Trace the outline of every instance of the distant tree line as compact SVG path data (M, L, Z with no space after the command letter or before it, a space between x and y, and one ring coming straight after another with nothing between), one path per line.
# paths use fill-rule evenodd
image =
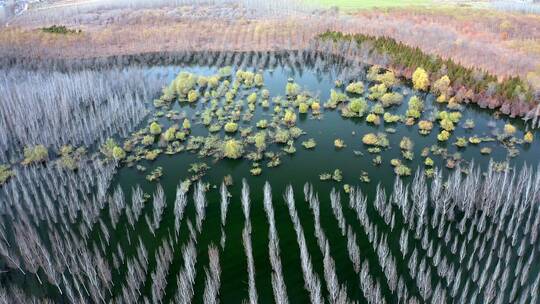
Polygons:
M411 47L388 37L377 37L361 34L345 34L340 32L328 31L320 35L321 39L326 40L330 39L335 42L344 41L355 41L359 44L369 43L377 52L388 55L391 59L393 67L399 70L404 74L408 76L419 67L427 71L429 75L438 75L445 74L451 79L454 88L465 87L472 90L477 95L483 95L488 94L492 97L500 97L506 100L515 101L524 101L528 103L534 102L534 95L529 85L519 77L510 77L499 81L497 77L484 71L477 69L466 67L455 62L451 59L444 59L440 57L424 53L419 47Z

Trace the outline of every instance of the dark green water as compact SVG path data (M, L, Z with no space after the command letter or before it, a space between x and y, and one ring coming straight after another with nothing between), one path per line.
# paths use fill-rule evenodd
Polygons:
M152 194L156 185L145 180L145 174L160 166L164 174L158 181L164 188L168 203L155 236L149 233L143 216L152 214L151 199L147 204L135 230L128 229L123 216L111 241L111 248L116 248L116 242L121 242L127 256L135 254L135 246L125 241L128 233L133 240L141 235L151 258L164 237L174 233L173 201L178 183L189 177L188 168L193 162L206 162L211 168L202 179L213 187L207 192L208 205L206 220L197 244L198 256L194 303L201 303L205 280L204 270L208 265L207 249L209 244L219 245L221 236L219 186L225 175L232 175L235 184L229 190L232 196L225 229L227 239L225 249L220 251L221 275L220 302L237 304L248 297L248 283L247 264L242 241L244 221L240 200L241 180L245 177L251 188L251 214L253 253L255 262L257 290L261 304L273 302L270 276L272 271L268 253L268 224L262 203L264 182L268 181L272 185L274 207L287 293L291 303L309 303L308 294L304 287L297 240L282 194L289 183L294 187L297 207L314 268L322 281L323 296L326 292L323 276L323 257L316 243L312 213L303 198L302 188L306 182L312 183L320 197L321 224L329 240L339 282L346 285L350 300L366 302L359 287L359 279L347 254L347 238L342 236L331 209L329 195L332 188L341 189L343 210L348 224L356 233L362 259L369 261L371 275L379 279L384 297L391 303L397 301L397 296L391 293L375 252L353 211L348 208L348 197L343 191L343 184L358 185L371 199L377 184L381 184L390 192L395 176L390 160L394 158L402 159L398 143L404 135L414 141L414 161L404 161L413 170L423 166L422 149L437 143L438 126L427 136L419 135L417 126L406 126L402 123L374 126L366 123L365 118L353 119L341 117L339 111L324 110L319 120L309 114L298 114L297 126L306 132L295 144L297 151L294 155L284 155L280 166L268 169L262 161L263 174L252 178L249 171L252 165L246 160L215 160L205 158L186 152L171 156L162 154L155 162L141 161L148 171L141 173L134 168L121 168L113 183L121 185L128 199L133 185L140 185L146 193ZM474 106L466 106L461 121L448 142L439 145L448 148L448 153L461 152L464 166L473 161L478 166L486 168L490 158L496 161L507 160L507 150L496 141L460 149L452 144L457 136L490 136L495 129L501 130L507 121L519 127L515 137L522 138L524 125L519 121L506 118L495 119L490 111L482 110ZM289 77L316 96L324 103L334 85L335 76L331 72L323 73L307 69L299 73L286 68L277 68L273 71L264 71L265 85L273 96L284 95L286 82ZM418 290L407 269L407 259L402 258L399 252L399 234L403 224L402 219L397 218L395 227L392 231L370 206L368 212L372 217L372 222L388 235L388 243L411 294L418 294ZM183 264L180 248L187 240L186 218L195 221L195 213L191 194L178 241L173 242L175 255L170 269L165 301L171 300L176 290L176 275ZM383 164L377 167L372 164L373 154L368 153L361 140L363 135L370 132L384 131L385 127L395 128L398 132L388 135L390 148L381 152ZM539 140L530 145L519 147L520 156L509 160L511 165L520 167L524 164L536 166L538 162ZM213 75L218 69L203 67L150 68L150 73L165 73L170 82L179 71L188 71L200 75ZM407 100L415 94L404 84L393 89L406 95L403 105L387 110L395 114L404 114L407 108ZM319 181L319 174L332 171L339 168L343 173L343 182ZM427 102L423 117L428 117L433 110L445 108L433 102L433 96L418 93ZM273 113L272 108L265 110L258 106L251 124L263 118L270 120ZM205 105L181 106L177 104L174 108L187 113L190 118ZM314 150L305 150L299 143L313 137L318 144ZM193 135L206 135L206 129L192 120ZM466 119L474 119L476 126L472 131L461 127ZM430 154L437 167L442 168L446 164L442 157ZM343 139L347 147L340 150L335 149L333 142L337 138ZM371 183L360 183L359 177L362 171L368 172ZM480 147L492 147L493 153L488 156L480 154ZM409 246L419 248L420 255L426 253L419 247L420 240L412 239ZM447 259L457 261L447 247L443 254ZM144 294L149 294L151 278L148 274ZM124 274L121 270L113 278L120 283ZM440 279L436 273L432 273L433 288ZM163 131L171 123L162 118ZM153 271L152 257L148 273ZM364 155L355 155L354 150L361 151ZM240 127L251 125L240 121Z
M456 147L453 143L457 137L490 136L497 130L501 133L505 123L509 122L518 127L515 138L523 138L524 132L523 121L506 117L494 118L493 111L481 109L473 105L465 105L462 117L449 141L443 143L437 142L438 127L435 122L433 130L428 136L419 135L417 125L407 126L402 123L381 124L377 126L365 122L365 116L361 118L343 118L338 110L325 109L320 117L315 117L311 114L297 114L297 124L306 134L301 136L295 143L297 151L294 155L282 155L282 165L276 168L266 168L262 162L263 172L261 176L248 178L250 182L260 179L271 182L292 183L297 181L301 184L308 182L318 184L319 174L339 169L343 171L343 184L358 185L361 171L367 171L372 182L362 187L366 192L377 184L392 185L394 175L390 160L394 158L400 159L411 169L424 168L421 149L437 144L441 147L448 149L448 154L460 153L463 160L462 165L467 166L472 162L485 168L491 159L498 162L508 160L511 166L519 167L525 164L537 166L538 162L537 152L540 147L540 142L536 141L529 145L519 145L520 154L514 158L509 158L507 149L497 141L483 143L462 148ZM189 176L187 170L190 163L205 161L211 168L204 180L219 186L224 175L231 174L238 183L244 177L249 177L250 162L243 160L221 160L216 162L212 159L199 158L186 152L174 156L162 155L156 160L151 162L144 161L140 163L146 167L148 172L159 166L164 167L164 175L160 181L165 187ZM317 72L312 70L295 71L285 68L278 68L272 71L264 73L265 85L270 91L271 97L285 95L285 86L289 77L319 99L322 105L328 99L336 78L330 73ZM385 132L385 128L396 128L395 134L387 133L391 148L381 151L383 164L377 168L372 161L376 154L370 154L362 141L362 136L367 133ZM407 108L407 102L410 97L416 95L422 97L427 104L422 119L430 117L432 112L447 110L444 106L433 102L434 96L424 93L416 92L404 85L400 85L393 90L406 96L401 106L387 109L391 114L404 114ZM173 109L185 112L192 122L193 135L208 135L207 128L193 122L197 120L192 118L197 112L205 108L208 104L184 105L176 104ZM165 73L170 81L181 71L187 71L199 75L214 75L218 69L199 67L167 68ZM268 109L257 106L253 119L249 122L239 121L239 128L253 126L260 119L271 121L273 115L272 106ZM119 175L126 184L144 184L143 179L147 173L140 174L133 168L123 168ZM409 137L414 143L414 161L403 160L398 142L404 137ZM313 137L318 145L312 150L304 149L299 143ZM435 167L443 168L446 163L443 158L430 152L430 156L435 162ZM465 129L461 127L467 119L473 119L476 125L474 129ZM343 149L336 149L333 141L337 138L343 139L347 147ZM482 155L479 150L484 147L489 147L493 149L491 155ZM172 123L163 117L161 121L163 131ZM163 69L159 68L150 72L164 73ZM269 150L278 151L273 145L269 144ZM360 151L363 155L355 155L354 151ZM375 103L367 101L370 106ZM224 131L219 133L223 137ZM241 138L237 132L236 137Z

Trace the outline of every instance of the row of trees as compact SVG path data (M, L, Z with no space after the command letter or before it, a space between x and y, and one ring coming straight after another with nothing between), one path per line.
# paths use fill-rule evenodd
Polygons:
M400 71L403 76L412 77L412 72L421 67L426 73L428 77L429 83L434 83L438 78L446 75L451 80L456 92L462 87L473 90L474 93L480 96L485 96L501 98L504 100L517 101L524 101L530 103L534 102L534 93L525 80L518 77L509 77L499 82L496 76L480 70L466 67L457 63L451 59L444 59L440 57L427 54L417 47L412 47L387 37L377 37L360 34L346 34L339 32L328 31L320 35L320 39L335 41L333 42L352 41L360 45L365 44L372 45L374 50L382 54L388 55L391 60L390 64L394 70ZM427 88L427 84L423 84L420 88Z
M314 235L305 234L292 187L287 188L284 198L296 236L305 286L313 302L339 302L347 298L347 284L356 280L337 272L337 267L350 262L366 300L372 303L396 300L444 302L449 299L470 302L476 299L501 303L518 301L535 303L540 274L534 266L538 258L540 180L531 168L499 172L491 167L485 174L473 169L470 175L464 178L458 170L445 180L437 169L429 186L422 172L418 172L409 186L397 178L391 195L387 195L381 186L370 200L357 188L349 188L349 206L354 216L342 206L339 192L331 191L329 206L320 205L316 189L308 184L304 188L304 197L311 210ZM73 220L67 219L70 211L61 208L58 212L43 200L31 202L33 190L12 195L4 207L0 235L0 253L6 265L25 276L55 287L60 294L75 302L101 302L112 297L118 300L134 301L151 296L156 302L165 299L167 287L173 277L177 278L178 289L176 300L188 303L199 291L194 289L198 255L198 237L204 232L203 225L207 210L206 187L201 182L193 188L194 224L183 215L187 203L187 187L178 185L174 206L175 224L173 228L160 225L166 203L163 191L159 186L145 214L146 226L141 216L142 191L138 188L132 191L132 202L125 201L123 190L118 188L101 204L94 205L96 217L89 219L90 207L79 212L72 212ZM289 257L280 254L271 190L268 183L264 189L264 207L268 221L270 261L273 270L272 283L276 301L286 304L287 294L281 262ZM248 184L243 182L240 206L245 216L245 226L242 233L248 265L249 293L252 303L257 297L252 239L259 236L250 232L251 203ZM220 250L210 244L204 296L210 301L218 296L221 279ZM154 246L142 241L140 228L149 232L160 230L164 238ZM211 208L220 208L223 231L228 207L228 190L221 186L222 203ZM349 261L337 260L333 245L345 241ZM183 248L179 274L168 274L178 255L174 248ZM329 208L335 220L330 222L320 217L321 208ZM112 289L112 278L125 278L119 292ZM340 233L328 237L324 230L333 225ZM317 251L311 253L307 242L314 237ZM311 254L322 257L321 264L312 260ZM174 237L181 225L183 237ZM23 178L26 174L19 174L15 180ZM120 241L116 234L126 235ZM77 198L68 202L76 205ZM118 221L125 216L128 222ZM37 228L47 232L42 235ZM327 296L321 292L324 286Z

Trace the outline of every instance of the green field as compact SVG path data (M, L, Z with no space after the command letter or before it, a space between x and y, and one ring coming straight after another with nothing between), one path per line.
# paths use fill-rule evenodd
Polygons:
M380 8L389 7L398 7L416 5L428 5L434 3L430 0L304 0L305 3L308 4L318 5L326 7L330 7L334 6L344 10L369 9L367 8L382 7Z

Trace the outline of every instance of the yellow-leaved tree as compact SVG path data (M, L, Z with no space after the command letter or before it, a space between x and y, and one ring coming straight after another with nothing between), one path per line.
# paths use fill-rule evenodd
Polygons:
M528 131L524 136L524 142L529 144L533 142L534 140L534 136L532 132L530 131Z
M412 76L412 78L414 89L420 90L424 90L425 92L429 86L429 76L427 72L422 68L418 67L415 71Z
M243 153L243 146L241 142L237 140L233 139L229 139L223 143L223 147L222 148L224 156L227 158L233 159L237 159L241 157Z

